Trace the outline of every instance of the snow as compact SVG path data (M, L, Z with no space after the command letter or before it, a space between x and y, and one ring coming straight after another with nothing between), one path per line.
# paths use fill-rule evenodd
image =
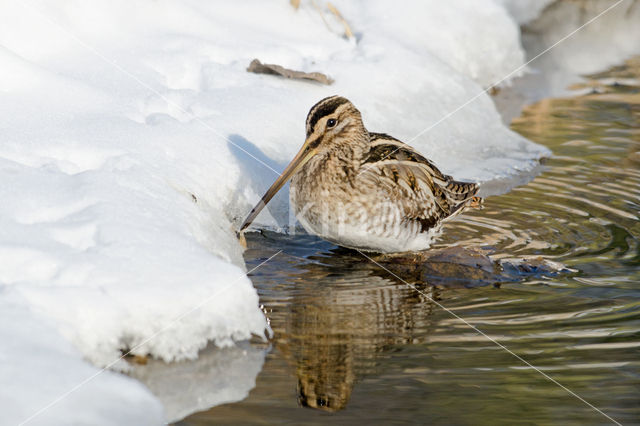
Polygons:
M3 385L0 389L0 403L2 408L1 425L16 425L28 419L73 388L95 374L97 369L83 360L78 350L56 332L55 328L38 318L29 309L25 300L13 289L3 289L0 299L0 338L2 342L0 377ZM29 420L29 425L76 424L121 424L154 425L161 424L164 418L163 407L147 388L133 379L110 371L105 371L83 385L82 391L61 400L46 410L46 415L36 416ZM100 422L100 418L109 420Z
M524 106L548 97L576 96L592 91L586 83L582 89L576 89L576 85L581 82L588 83L590 73L595 73L623 63L627 59L639 53L640 39L640 1L604 2L593 0L578 2L556 1L551 2L534 0L530 8L527 0L501 0L513 15L518 16L519 11L528 11L528 18L520 20L525 23L522 29L521 39L527 53L527 72L519 79L516 86L503 88L494 100L502 113L503 121L509 122L516 117Z
M531 64L532 73L529 85L536 88L527 93L530 99L536 100L551 93L561 96L569 93L568 86L580 80L580 76L601 71L622 63L631 56L638 54L640 43L640 4L639 0L619 2L621 3L592 1L579 3L569 2L556 2L547 7L542 15L535 21L528 24L522 40L529 52L541 52L578 28L583 27L577 32Z
M396 6L392 8L385 2L374 2L347 9L357 27L362 29L364 46L368 46L367 37L371 36L385 40L376 40L376 46L388 44L391 39L397 43L394 50L400 47L421 56L427 52L435 57L411 62L417 64L433 63L436 58L463 75L470 78L485 88L508 77L522 76L522 71L512 73L524 63L524 52L520 46L519 27L500 5L485 1L479 3L475 0L456 0L444 8L440 2L428 1L416 2L409 7ZM443 31L443 23L447 24ZM434 66L429 64L429 70ZM425 124L423 119L420 124Z
M155 395L134 380L110 371L103 372L32 420L35 424L156 424L214 404L245 398L261 367L265 354L249 352L244 362L235 352L236 342L264 335L267 325L245 267L234 229L303 143L305 113L318 99L337 93L350 98L362 112L368 130L388 133L411 144L456 178L484 181L488 189L500 182L519 182L535 171L539 158L550 153L506 128L484 88L500 80L524 63L517 23L498 0L413 1L391 5L383 1L335 2L355 33L353 40L342 37L342 25L325 12L328 26L315 8L305 1L297 12L286 2L108 1L82 2L5 2L0 19L0 272L0 334L4 339L0 376L6 384L0 402L11 423L22 421L106 366L119 371L128 367L118 359L123 349L154 357L180 376L208 343L225 348L238 363L211 369L213 379L192 391L204 399L195 404L184 400L150 370L131 374L142 379ZM336 81L331 87L245 72L253 58L295 69L325 72ZM283 190L259 217L255 225L286 229L290 223L287 192ZM241 381L224 374L244 370Z
M528 23L539 17L544 9L551 4L558 0L497 0L497 2L505 7L511 17L520 25Z

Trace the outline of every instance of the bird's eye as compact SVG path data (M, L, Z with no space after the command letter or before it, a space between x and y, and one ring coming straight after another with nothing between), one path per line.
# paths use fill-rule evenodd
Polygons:
M328 120L327 121L327 126L328 128L332 128L336 126L337 122L337 120L335 119L330 119Z

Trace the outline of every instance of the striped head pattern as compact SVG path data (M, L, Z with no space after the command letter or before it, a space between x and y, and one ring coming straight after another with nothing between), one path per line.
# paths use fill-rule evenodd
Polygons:
M314 105L310 110L307 116L306 123L306 138L310 143L311 147L317 147L322 143L324 144L338 138L348 140L358 136L368 134L363 124L361 115L359 111L348 99L337 95L323 99Z

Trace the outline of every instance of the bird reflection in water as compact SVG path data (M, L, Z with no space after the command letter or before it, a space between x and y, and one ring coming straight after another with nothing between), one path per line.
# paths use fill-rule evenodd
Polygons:
M487 257L464 249L435 252L425 255L405 255L398 257L379 256L373 259L382 264L382 268L355 251L341 248L332 248L304 258L296 257L296 253L287 249L286 238L267 233L266 237L249 233L249 256L260 260L259 249L268 254L270 247L265 241L273 238L280 243L273 247L285 247L284 252L260 270L260 274L277 274L288 277L275 287L265 288L258 287L262 303L272 309L269 316L274 334L274 345L294 367L297 378L297 401L302 406L333 412L346 408L356 381L377 372L379 359L401 345L426 343L432 326L432 315L441 287L483 285L495 278L493 265ZM410 287L405 281L420 290Z
M321 295L302 294L294 298L294 308L283 332L289 336L288 342L284 342L281 348L296 366L298 399L299 405L331 411L335 411L345 408L357 378L365 375L375 370L377 356L394 345L414 342L416 338L416 326L423 330L428 328L428 317L433 305L427 297L382 277L365 277L356 273L344 277L336 278L328 274L325 279L332 282L330 289ZM354 286L365 284L367 288L359 289ZM361 279L367 279L366 285Z
M286 357L296 365L298 403L303 406L330 411L336 411L345 408L357 379L375 371L377 357L395 345L420 342L419 336L429 328L429 316L433 305L427 297L408 288L401 283L391 281L386 278L371 276L366 277L356 272L339 278L329 273L323 280L325 285L331 283L323 294L298 294L293 299L291 315L286 322L282 331L286 338L278 341Z

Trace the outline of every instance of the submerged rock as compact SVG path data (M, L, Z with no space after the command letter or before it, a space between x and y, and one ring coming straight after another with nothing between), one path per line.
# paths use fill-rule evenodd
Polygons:
M443 287L471 287L517 281L534 277L552 277L562 273L575 272L558 262L551 261L540 256L536 257L513 258L494 260L482 249L452 246L446 248L430 250L416 253L408 253L372 256L371 258L381 268L388 268L387 273L397 280Z

